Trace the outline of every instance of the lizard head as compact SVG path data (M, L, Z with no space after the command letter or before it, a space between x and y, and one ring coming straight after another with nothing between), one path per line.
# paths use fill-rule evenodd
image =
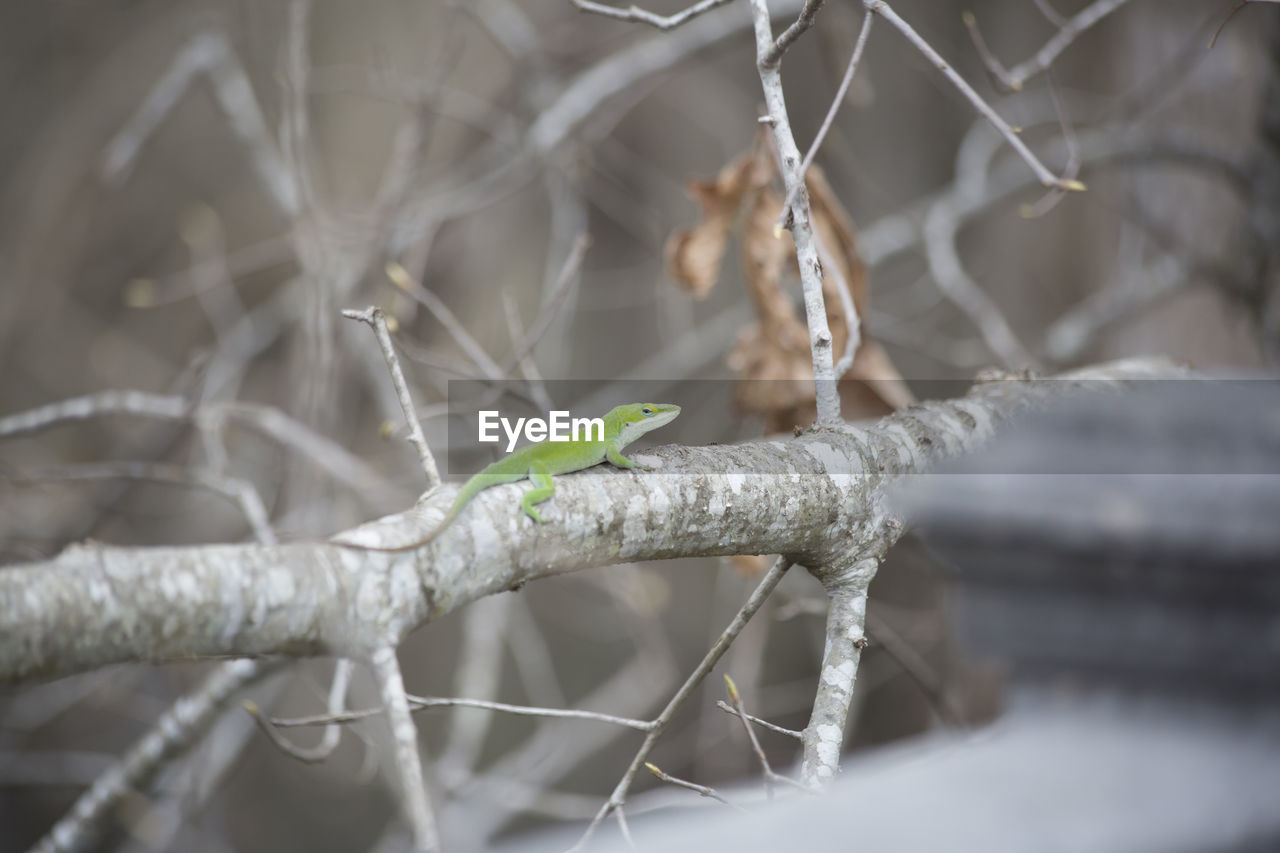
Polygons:
M617 446L619 450L639 437L672 421L678 416L681 410L679 406L672 404L650 403L633 403L619 406L610 411L605 417L606 424L618 432Z

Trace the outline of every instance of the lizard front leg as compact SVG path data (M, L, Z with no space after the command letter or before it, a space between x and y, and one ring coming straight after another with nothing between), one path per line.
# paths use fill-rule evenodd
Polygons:
M650 466L645 465L635 462L622 454L613 444L607 444L605 453L607 461L619 468L639 470L652 470Z

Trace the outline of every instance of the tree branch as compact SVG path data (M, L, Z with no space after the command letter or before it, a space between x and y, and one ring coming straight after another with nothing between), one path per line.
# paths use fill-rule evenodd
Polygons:
M730 0L700 0L682 11L665 16L654 13L634 5L625 9L587 0L570 0L581 11L597 14L619 20L641 22L662 30L670 30L701 14L725 3Z
M774 46L767 0L751 0L757 49L757 68L764 93L767 111L766 122L771 126L787 198L793 199L789 209L783 212L794 241L803 291L816 391L817 424L834 427L840 420L840 402L837 394L831 337L822 288L823 271L810 218L810 207L802 169L802 159L791 129L780 74L776 62L769 64ZM812 5L815 12L820 3L806 3L806 10Z
M1060 381L987 383L958 400L926 403L886 418L870 428L819 430L786 442L760 441L727 447L667 447L641 457L657 469L643 473L597 468L561 479L541 529L520 517L517 483L485 490L442 535L421 550L392 554L353 551L333 542L299 542L277 546L223 545L181 548L123 548L92 544L71 547L52 560L14 565L0 573L0 684L60 675L125 661L171 661L213 656L328 655L367 657L377 648L398 643L409 630L477 599L543 577L614 563L704 555L783 552L808 567L849 566L883 552L885 532L875 527L880 493L889 477L926 470L933 461L974 448L1004 419L1051 396L1082 390L1090 381L1170 375L1174 370L1164 362L1138 361L1105 365ZM446 487L421 505L342 534L364 544L390 545L418 538L438 521L456 490Z
M216 668L199 689L175 703L156 723L142 739L135 744L106 772L100 775L63 818L31 849L33 853L62 853L83 848L88 844L108 810L124 795L143 786L153 773L167 761L187 749L222 710L226 702L236 691L266 673L256 661L241 660L226 663Z
M389 645L375 650L369 658L386 706L394 744L395 763L399 773L401 787L402 809L412 833L415 849L423 852L440 848L434 815L426 789L417 736L395 649Z

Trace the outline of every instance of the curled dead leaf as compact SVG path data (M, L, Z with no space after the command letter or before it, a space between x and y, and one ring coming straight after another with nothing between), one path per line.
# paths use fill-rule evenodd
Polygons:
M690 180L686 186L687 194L698 203L702 211L702 220L692 228L674 231L665 246L665 258L668 272L697 298L705 298L718 279L735 221L744 197L772 179L772 171L758 153L748 153L739 156L722 168L714 181Z
M808 327L794 296L798 277L795 247L789 232L777 233L783 198L775 188L776 168L765 143L727 163L713 181L690 181L689 192L702 206L703 220L691 229L674 232L666 246L667 269L697 298L705 298L720 276L731 235L738 222L743 274L748 293L756 309L757 323L741 332L728 358L729 364L742 380L736 400L744 410L765 416L771 430L779 431L814 421L816 406ZM845 303L851 302L859 318L866 316L869 302L866 267L858 251L856 227L818 166L811 166L806 178L813 229L824 269L823 294L834 353L842 353L851 333ZM846 418L856 419L886 414L915 400L883 348L863 333L851 367L839 386Z

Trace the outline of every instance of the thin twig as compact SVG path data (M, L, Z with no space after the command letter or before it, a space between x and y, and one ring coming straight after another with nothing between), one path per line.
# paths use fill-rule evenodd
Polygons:
M1068 118L1052 74L1047 72L1048 91L1058 117L1063 139L1067 152L1067 161L1063 171L1063 177L1069 179L1077 179L1081 166L1080 152L1076 135ZM1037 202L1020 208L1020 215L1024 218L1037 218L1044 215L1054 208L1067 193L1059 188L1049 188Z
M671 775L662 770L656 765L646 761L644 766L649 772L662 781L693 791L703 796L745 812L743 808L732 803L710 787L691 782Z
M464 615L453 680L454 694L489 701L495 699L503 685L505 644L504 639L508 624L508 612L517 596L490 596L471 604ZM463 710L461 706L454 706L458 710L450 716L443 738L445 747L436 753L435 761L436 775L447 789L456 790L465 787L473 778L495 716L493 709Z
M746 718L753 723L776 733L797 739L802 738L802 732L784 728L761 718L746 713ZM722 700L716 700L717 707L729 714L738 715L738 710ZM825 612L825 604L822 611Z
M311 0L291 0L288 11L288 22L285 35L285 55L283 80L284 102L279 129L280 147L289 166L293 185L296 189L299 207L294 214L316 208L316 199L311 181L307 153L310 126L308 111L310 58L308 50L311 9ZM299 252L300 261L306 256Z
M642 731L651 731L657 725L653 722L595 712L572 709L558 709L515 705L499 702L456 698L422 697L410 694L409 701L417 709L427 709L449 707L470 707L486 709L519 715L587 720L618 725Z
M228 699L239 689L263 675L271 669L251 660L237 660L218 665L196 690L180 699L160 717L145 735L124 753L108 771L102 774L40 841L31 847L31 853L52 853L84 847L98 829L99 825L124 796L142 788L162 764L186 751L215 719Z
M1039 10L1050 23L1059 28L1063 27L1067 20L1051 6L1047 0L1033 0Z
M561 89L554 101L538 112L537 118L525 134L525 152L540 158L560 149L563 142L577 132L590 117L598 113L603 105L626 93L634 91L636 86L703 52L715 44L740 32L741 18L734 10L725 8L714 11L671 33L641 39L621 50L612 53L577 76ZM780 12L798 8L800 0L785 0L777 4Z
M812 162L834 122L835 117L844 101L855 74L868 38L874 16L869 12L865 12L862 26L845 72L836 94L813 141L802 162L799 170L802 177L806 176ZM799 185L788 192L780 213L780 221L787 217ZM837 377L842 372L837 371Z
M1047 187L1059 187L1066 190L1080 191L1085 189L1084 184L1077 180L1071 180L1055 177L1026 145L996 111L973 89L971 85L948 64L926 40L921 36L883 0L862 0L867 9L880 15L893 26L947 78L993 126L1034 172L1041 184Z
M1049 68L1061 53L1082 33L1125 4L1129 0L1094 0L1096 1L1062 24L1058 32L1032 57L1009 71L1009 77L1015 90L1020 88L1031 77Z
M226 702L241 688L275 670L279 664L268 665L246 659L225 662L216 667L195 690L182 697L158 718L150 730L115 762L106 772L102 773L40 841L31 847L31 853L57 853L82 847L99 830L99 825L122 799L145 785L161 766L193 746L195 742L216 720ZM255 525L255 530L262 544L272 544L276 540L268 525Z
M283 213L292 215L298 212L298 190L274 143L246 73L223 33L212 29L197 33L180 51L135 112L108 145L102 159L101 174L105 181L117 183L126 179L147 139L155 133L163 119L172 111L198 75L208 76L217 103L226 115L233 130L248 150L251 163L271 198Z
M450 697L425 697L408 694L408 701L414 710L424 710L453 707L469 707L527 716L588 720L613 724L647 732L655 728L653 722L588 711L515 705L493 701ZM384 713L384 707L348 711L338 714L328 714L288 718L272 718L271 723L279 728L322 725L351 722Z
M503 366L502 375L510 374L511 370L530 354L549 328L560 308L564 303L573 283L577 277L586 254L592 243L591 235L583 233L575 239L558 276L552 292L531 328Z
M926 217L923 230L926 259L935 282L948 299L965 313L977 328L986 344L1002 361L1006 367L1018 369L1035 366L1036 361L1014 332L996 303L969 275L965 269L956 246L956 237L961 219L953 200L944 198L935 204Z
M975 14L965 10L962 14L962 21L979 56L989 74L1007 88L1013 88L1009 79L1007 70L987 44L977 23Z
M759 61L762 66L771 69L776 69L783 55L806 31L812 27L818 13L824 4L826 0L806 0L796 20L781 33Z
M439 485L441 481L437 466L419 422L405 378L389 332L385 315L381 308L371 307L363 311L347 310L342 311L344 317L366 323L374 330L386 362L403 412L410 430L409 439L417 451L430 489Z
M392 283L425 307L448 332L484 375L493 379L501 378L505 374L442 300L433 292L414 279L402 265L393 261L387 264L385 271Z
M633 851L638 849L631 834L624 808L620 806L614 811L614 815L619 825L620 832L629 849Z
M439 842L434 815L426 788L421 761L416 727L412 718L395 649L385 645L371 653L370 659L388 714L401 786L402 807L413 836L415 849L422 851L439 849Z
M190 469L168 464L126 460L31 469L20 469L5 477L26 481L62 481L122 479L156 482L204 489L228 499L237 505L258 541L264 544L276 544L277 540L270 523L269 515L259 493L250 481L218 474L210 470Z
M277 748L294 758L305 763L320 763L330 757L340 743L342 727L335 722L327 724L321 740L314 747L306 748L292 743L279 732L271 719L265 716L254 701L245 701L244 709L251 715L258 726ZM352 661L346 658L337 660L328 698L328 716L335 719L343 714L343 707L353 671Z
M1032 57L1011 70L1006 68L988 47L978 27L975 16L970 12L963 12L963 21L986 68L1005 87L1013 91L1020 91L1028 79L1047 70L1056 59L1079 35L1124 4L1128 0L1097 0L1070 19L1062 19L1057 13L1043 5L1042 0L1036 0L1041 10L1059 29L1057 33Z
M970 277L959 254L957 240L961 219L959 212L964 199L980 197L985 194L989 163L999 147L999 140L984 132L976 132L983 126L977 123L974 130L967 134L957 153L955 192L941 198L927 211L922 230L926 260L931 274L940 291L969 317L982 336L989 349L1001 359L1006 367L1022 368L1035 366L1034 358L1017 337L995 301Z
M537 408L542 411L551 411L555 407L547 391L545 381L530 353L525 353L517 362L520 372L529 385L530 396L534 398ZM516 300L509 290L504 288L502 292L503 303L509 335L514 347L519 347L521 342L526 338L526 333L520 321L519 310Z
M846 320L846 339L844 349L834 368L835 379L839 380L851 368L861 341L861 333L862 319L859 315L852 294L850 286L839 265L826 249L816 232L814 237L824 273L829 274L834 278L837 291Z
M664 16L646 10L634 5L624 9L586 0L570 0L581 11L597 14L619 20L641 22L665 31L672 29L701 14L725 3L730 0L702 0L679 12Z
M802 790L808 790L797 781L775 771L772 767L757 737L750 717L746 712L739 692L731 677L727 673L724 677L733 712L741 721L756 755L762 766L766 797L772 800L774 792L773 785L780 782Z
M1045 353L1055 363L1065 363L1078 358L1100 333L1114 325L1145 310L1192 284L1197 271L1190 268L1186 262L1175 254L1162 252L1150 262L1126 274L1133 282L1123 290L1108 288L1095 292L1068 310L1051 324L1045 333Z
M652 724L651 728L628 768L607 801L596 814L573 850L580 850L587 844L601 823L609 814L623 805L635 777L670 721L714 667L754 615L764 603L790 567L792 562L780 556L706 655L673 696Z
M349 485L360 494L384 493L395 488L365 462L340 445L273 407L247 402L209 403L194 407L191 401L182 397L132 390L111 390L60 401L0 418L0 438L10 438L54 427L63 423L118 414L218 425L225 420L237 421L310 458L338 480Z
M870 612L866 616L866 634L869 640L884 651L920 689L941 721L947 725L958 726L963 723L963 715L948 695L942 679L910 642L903 637L885 620Z
M740 694L730 676L726 673L724 677L727 693L736 715L740 720L763 770L763 774L766 797L771 800L774 794L773 785L774 772L759 742L751 723L747 718Z

